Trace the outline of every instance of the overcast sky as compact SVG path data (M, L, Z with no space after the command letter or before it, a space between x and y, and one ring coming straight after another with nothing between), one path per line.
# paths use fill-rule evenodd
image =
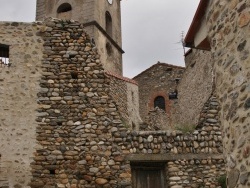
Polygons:
M199 0L122 0L122 27L123 45L122 47L125 52L123 59L124 75L131 78L148 68L159 61L171 64L184 66L183 50L180 42L181 40L181 36L182 30L186 35L199 2ZM1 4L0 17L0 21L21 21L30 22L35 20L36 0L0 0Z

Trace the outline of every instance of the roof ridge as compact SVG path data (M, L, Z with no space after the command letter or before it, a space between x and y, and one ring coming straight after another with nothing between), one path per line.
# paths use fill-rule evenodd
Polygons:
M126 82L131 83L137 85L138 85L137 81L134 80L130 78L122 76L123 75L119 75L115 73L109 71L105 71L105 75L106 74L113 77L117 78Z
M158 65L162 65L171 67L175 68L179 68L184 69L186 68L181 66L171 64L158 61L157 63L151 66L143 71L137 75L133 77L133 79L137 78L139 76L149 70Z

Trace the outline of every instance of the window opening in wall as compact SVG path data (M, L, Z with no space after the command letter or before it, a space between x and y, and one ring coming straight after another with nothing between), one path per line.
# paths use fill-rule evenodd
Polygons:
M159 108L165 111L166 111L165 102L165 98L161 96L157 96L154 101L154 108L158 107Z
M170 100L177 99L178 99L178 91L176 90L172 92L169 92L169 98Z
M193 68L195 66L195 62L191 64L190 67Z
M133 104L135 100L134 93L135 92L131 91L132 100Z
M165 170L165 163L155 162L135 162L137 163L131 162L130 165L131 165L132 175L132 187L137 188L164 188L166 187Z
M180 78L175 78L176 85L177 84L179 84L179 81L182 79Z
M76 72L71 72L71 75L72 79L78 79L78 73Z
M49 170L51 175L55 175L55 170Z
M57 10L58 16L58 18L63 19L71 19L72 6L68 3L64 3L60 5Z
M171 68L168 68L167 67L166 72L170 72L174 69Z
M112 46L111 45L108 41L106 44L106 50L108 55L111 56L113 52Z
M59 126L62 126L62 122L57 122L58 127Z
M3 66L5 65L10 66L9 57L9 47L8 45L0 44L0 65Z
M108 11L105 13L106 25L106 31L108 35L112 37L112 18L109 12Z

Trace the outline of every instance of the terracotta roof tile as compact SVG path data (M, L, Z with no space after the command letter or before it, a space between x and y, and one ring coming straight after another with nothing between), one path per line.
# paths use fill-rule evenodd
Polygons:
M108 71L105 71L105 75L106 74L109 76L111 76L124 81L130 83L137 85L138 85L138 84L135 80L125 77L122 76Z

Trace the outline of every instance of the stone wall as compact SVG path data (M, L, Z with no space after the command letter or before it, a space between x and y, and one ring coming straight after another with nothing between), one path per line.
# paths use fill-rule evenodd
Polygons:
M208 28L212 55L215 68L216 86L216 90L221 106L219 117L222 123L223 133L224 137L223 141L224 147L224 153L227 159L228 185L229 188L238 187L250 187L250 169L249 165L250 145L250 117L250 62L250 40L250 34L249 30L250 26L250 4L249 0L245 0L239 1L235 0L227 1L212 0L209 4L206 15L207 27Z
M174 101L169 100L169 92L173 92L177 88L177 84L176 79L180 79L182 76L183 71L184 73L184 68L168 64L158 62L158 63L149 68L141 73L135 77L133 78L138 82L139 90L139 97L140 101L139 102L141 119L142 118L144 122L148 114L148 112L154 108L154 101L156 97L160 96L164 97L165 100L166 112L169 116L170 114L172 104L173 105Z
M95 46L90 41L89 37L83 30L80 24L75 22L67 23L62 27L59 20L47 21L47 26L43 27L44 35L44 52L42 64L43 73L40 82L41 89L38 95L38 103L41 107L38 111L37 122L38 126L36 131L38 144L34 156L34 161L31 166L33 178L30 187L77 187L81 186L90 187L131 187L131 169L130 162L147 160L149 162L169 161L168 165L174 168L178 168L178 163L185 162L187 171L191 168L193 161L200 162L207 170L202 172L203 179L186 176L174 173L166 177L167 185L188 187L188 181L197 186L202 183L208 183L210 188L216 184L216 176L223 171L223 162L221 154L221 133L216 123L209 124L187 135L179 131L131 131L123 125L119 112L110 94L110 79L105 74ZM76 35L80 38L66 37ZM57 45L61 40L61 46ZM73 29L77 26L77 30Z
M165 114L167 113L163 110L157 107L152 110L150 110L146 118L144 123L140 125L140 130L152 131L155 130L170 130L174 128L175 127L170 126L170 120L168 115Z
M139 128L139 124L143 122L142 121L139 114L139 99L138 86L136 82L135 81L125 77L120 76L110 72L106 72L106 73L110 78L110 93L113 99L116 103L119 111L124 124L128 128L138 129Z
M56 19L46 21L46 26L43 27L44 53L42 63L42 76L40 82L41 89L38 95L37 101L40 107L38 110L37 122L38 126L36 131L38 144L36 152L34 154L34 161L31 166L33 178L31 183L31 187L82 187L98 187L102 186L107 187L115 187L125 178L121 175L124 171L123 166L123 162L120 158L120 152L119 148L113 141L111 131L117 130L119 132L126 130L123 125L116 107L109 94L110 89L109 85L110 81L104 72L97 49L91 41L90 37L85 33L81 24L76 22L62 22Z
M197 187L204 185L211 188L218 186L217 177L224 173L224 163L222 155L222 136L219 122L215 114L213 119L218 121L211 121L210 113L203 116L203 124L193 131L186 133L179 131L137 131L130 129L124 125L118 103L112 93L112 83L117 92L128 92L127 99L121 93L121 98L132 106L132 101L137 102L137 86L133 83L105 74L97 48L88 35L84 31L82 24L75 22L63 22L57 19L47 19L44 25L30 24L14 23L4 25L6 32L1 39L1 43L12 44L10 56L11 66L1 68L1 75L6 75L0 79L1 92L5 92L1 101L2 109L6 109L5 116L1 116L1 140L1 174L1 187L28 187L28 182L30 187L64 188L69 187L87 187L91 188L98 187L122 187L131 188L132 183L131 164L135 162L163 163L167 166L165 179L168 187ZM133 113L135 108L128 106L126 113ZM214 97L205 107L210 106L214 107ZM179 76L184 69L180 68L173 77ZM9 37L7 33L13 33ZM7 85L13 84L13 88ZM17 72L12 73L11 69ZM24 40L24 44L19 40ZM32 66L35 61L36 66ZM117 90L121 86L121 91Z
M197 125L199 116L203 106L212 94L213 86L213 63L211 60L211 56L209 51L205 51L193 49L186 54L185 59L186 68L184 72L181 80L178 85L178 99L175 105L175 110L172 114L174 123L177 126L184 126Z
M36 94L39 92L39 80L41 76L41 65L43 40L39 35L39 28L41 27L39 23L27 23L5 22L0 22L0 44L9 45L9 59L10 63L8 66L4 65L0 65L0 149L0 187L26 187L31 178L30 165L32 158L36 141L36 117L38 105L36 104L37 96Z

